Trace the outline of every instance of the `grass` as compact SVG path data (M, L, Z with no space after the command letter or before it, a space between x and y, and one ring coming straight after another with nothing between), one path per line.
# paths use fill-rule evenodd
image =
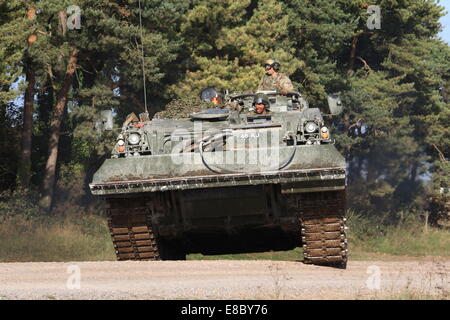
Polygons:
M221 255L211 255L193 254L189 254L187 258L189 260L252 260L263 260L282 261L289 260L287 261L299 260L303 260L303 252L301 248L297 248L289 251L275 251L256 253L227 254Z
M400 226L386 226L382 227L367 219L354 215L349 217L349 242L351 250L358 256L365 256L365 253L379 253L387 255L429 256L435 256L450 257L450 231L448 230L429 227L427 232L424 231L423 225L416 222L406 223Z
M56 262L67 261L115 260L115 255L105 219L101 217L91 216L43 217L39 218L27 219L19 216L15 216L0 224L0 262L37 262L52 261Z
M415 229L410 229L392 228L385 236L381 237L365 239L352 239L348 240L352 243L354 252L377 252L392 255L400 255L423 256L433 255L440 256L450 256L450 232L436 229L430 229L427 233L419 232Z
M0 224L0 262L89 261L116 260L105 217L90 215L60 216L32 218L24 218L19 215L9 218ZM368 220L354 215L349 218L349 232L350 260L401 260L407 257L436 256L450 258L450 231L441 229L429 228L428 232L423 232L423 226L416 224L410 224L399 227L380 227ZM200 254L188 254L188 260L269 260L289 261L302 260L302 248L298 248L288 251L277 251L257 253L216 255L207 256Z

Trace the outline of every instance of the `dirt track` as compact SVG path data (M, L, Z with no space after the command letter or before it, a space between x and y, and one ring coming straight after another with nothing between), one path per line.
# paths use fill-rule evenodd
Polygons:
M412 292L427 296L434 295L439 298L450 299L450 262L427 262L419 261L411 262L361 261L349 262L347 270L305 265L301 262L259 261L221 261L102 262L42 263L0 263L0 299L352 299L395 298L408 292ZM81 280L77 289L77 279Z

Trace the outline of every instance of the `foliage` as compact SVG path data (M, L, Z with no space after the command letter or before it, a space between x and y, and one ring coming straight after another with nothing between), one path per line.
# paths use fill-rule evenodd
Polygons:
M349 243L351 243L350 251L358 254L362 252L367 252L380 253L392 255L427 256L435 255L438 256L449 256L448 246L450 245L450 231L436 228L429 228L425 231L424 226L421 222L416 220L408 221L396 226L388 225L383 225L380 220L371 218L352 212L347 222L349 222Z
M3 223L9 219L16 216L20 216L25 218L30 219L41 216L43 212L37 204L39 198L39 194L37 192L28 190L22 190L18 189L20 190L12 191L7 190L0 193L2 201L0 201L0 222Z
M234 90L238 91L255 90L263 73L262 63L269 57L273 57L284 63L282 71L289 74L302 65L292 54L288 31L288 18L285 13L285 8L282 3L274 0L261 1L256 4L249 0L238 2L232 2L224 0L211 1L207 0L194 1L194 6L183 19L180 30L185 38L185 47L190 54L186 56L186 68L184 77L169 89L176 95L181 96L184 92L197 91L210 86L220 90Z
M198 97L186 96L173 100L166 105L163 111L159 112L155 114L154 118L158 119L167 118L175 118L173 119L188 118L193 112L197 112L203 109L214 108L218 106L208 101L203 101Z

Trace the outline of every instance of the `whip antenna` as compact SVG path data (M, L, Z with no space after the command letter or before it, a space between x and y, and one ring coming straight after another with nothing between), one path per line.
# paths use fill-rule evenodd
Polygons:
M144 51L142 25L141 3L141 1L140 0L139 1L139 12L140 32L141 42L142 62L142 66L143 82L144 96L144 100L145 112L148 113L147 106L146 87L145 64L144 66Z

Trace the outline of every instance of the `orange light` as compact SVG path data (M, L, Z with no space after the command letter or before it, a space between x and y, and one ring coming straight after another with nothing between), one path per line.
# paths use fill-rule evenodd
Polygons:
M219 104L219 100L218 97L213 97L211 100L212 103L218 105Z
M143 127L145 124L141 122L137 123L136 122L135 127L138 128Z
M329 137L329 133L327 132L323 132L322 131L321 136L323 139L328 139Z
M118 151L120 152L124 152L125 151L125 147L123 146L118 146Z

